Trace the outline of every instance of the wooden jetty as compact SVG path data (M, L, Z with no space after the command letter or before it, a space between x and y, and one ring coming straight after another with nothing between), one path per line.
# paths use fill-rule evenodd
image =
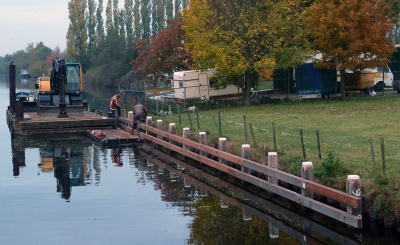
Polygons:
M349 174L346 187L346 192L339 191L312 181L310 172L312 169L312 163L308 162L303 162L302 177L295 176L278 170L277 154L273 152L267 154L269 159L268 165L255 162L249 159L250 146L246 144L242 145L242 156L237 156L226 152L226 147L220 144L218 149L205 145L201 137L206 132L200 132L199 137L199 143L186 138L188 128L184 128L182 137L176 135L175 124L171 124L167 132L162 129L162 120L157 120L157 128L153 127L152 118L148 117L146 123L138 125L142 131L137 134L140 138L203 164L267 191L267 193L274 194L287 199L304 207L334 219L355 228L362 228L362 210L361 187L358 176ZM329 199L339 203L338 207L332 206L320 201L324 198L315 199L315 195ZM123 119L120 122L122 128L128 129L123 125L128 121ZM226 142L226 138L220 138L220 142ZM298 191L288 188L288 186L295 187Z
M130 132L123 130L117 126L117 120L114 118L110 118L91 112L86 111L81 115L74 115L62 118L52 115L39 115L35 112L23 112L23 119L16 118L15 114L7 110L7 123L11 132L17 135L28 136L40 134L74 133L82 133L97 143L104 146L108 146L137 143L140 139L135 135L131 135Z

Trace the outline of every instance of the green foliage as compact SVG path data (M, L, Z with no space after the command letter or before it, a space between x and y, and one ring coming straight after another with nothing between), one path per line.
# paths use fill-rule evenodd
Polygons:
M338 177L343 174L343 169L342 164L339 159L333 152L329 152L326 157L321 164L316 167L314 174L314 176L320 179L325 180L334 178Z
M68 4L69 16L70 22L66 36L67 36L67 51L69 60L73 62L79 62L86 66L87 58L88 34L88 30L86 26L85 12L86 10L86 1L78 0L71 0Z

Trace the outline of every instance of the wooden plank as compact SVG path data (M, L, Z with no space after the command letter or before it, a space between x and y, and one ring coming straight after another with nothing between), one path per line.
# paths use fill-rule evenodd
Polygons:
M276 178L293 185L316 193L353 207L361 207L361 198L353 196L343 192L322 185L284 172L250 160L244 159L238 156L204 145L198 143L167 132L158 130L157 128L150 127L140 123L141 128L155 134L172 140L184 145L187 145L191 147L239 165L272 177ZM164 146L168 148L168 145Z

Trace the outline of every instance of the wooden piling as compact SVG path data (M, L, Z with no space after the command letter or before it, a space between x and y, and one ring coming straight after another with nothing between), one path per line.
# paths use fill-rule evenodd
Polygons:
M361 197L361 183L359 175L348 175L347 177L346 186L346 190L347 194L352 195L357 197ZM362 217L361 212L362 214L361 206L356 208L353 207L348 205L347 208L347 213L358 216L358 217Z
M162 121L163 120L159 119L157 121L157 129L162 131L163 130L162 125ZM163 137L161 135L157 135L157 138L162 139Z
M176 127L175 123L170 123L169 126L169 133L175 135L176 135ZM171 139L169 139L169 143L174 144L176 143Z
M302 178L305 179L312 181L313 181L313 175L314 177L313 170L313 163L311 162L305 161L307 162L302 162L301 175ZM302 189L301 191L302 195L310 198L314 199L314 193L311 191L307 190L307 186L304 184Z
M270 167L274 169L278 169L278 157L277 152L268 152L268 167ZM278 179L270 176L268 176L268 182L272 184L278 185Z
M183 130L183 136L181 136L185 139L189 139L190 138L190 134L189 127L184 127ZM190 150L190 147L186 145L183 145L183 149L188 150Z
M16 92L16 66L14 63L14 61L11 61L9 65L9 100L10 98L9 105L9 111L12 113L16 112L15 111Z
M245 159L250 159L251 155L250 146L249 144L242 144L241 153L241 157ZM241 166L241 171L245 173L250 173L249 169L243 166Z
M147 116L146 119L146 125L152 127L153 127L152 117L151 116ZM146 131L146 134L148 134L148 131ZM140 122L140 120L136 121L139 122ZM139 131L138 129L138 133L139 135ZM139 126L139 123L138 124Z
M269 226L269 234L270 238L275 239L279 238L279 229L277 227L273 226L273 225L270 221Z
M206 138L206 132L199 132L199 142L200 144L207 145ZM207 156L207 153L200 151L199 150L199 154L203 156Z
M252 215L244 209L242 209L243 220L245 221L249 221L252 220Z
M227 139L225 138L219 138L219 142L218 149L224 152L227 152ZM222 164L226 164L226 160L222 159L224 158L219 158L219 162Z

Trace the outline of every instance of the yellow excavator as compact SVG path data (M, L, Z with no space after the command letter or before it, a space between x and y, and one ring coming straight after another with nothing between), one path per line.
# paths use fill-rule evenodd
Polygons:
M54 59L52 63L52 68L50 76L43 76L38 78L35 87L37 90L37 113L40 115L57 115L57 117L67 117L70 115L82 115L85 108L83 104L82 93L82 77L83 71L81 63L68 63L61 59Z

